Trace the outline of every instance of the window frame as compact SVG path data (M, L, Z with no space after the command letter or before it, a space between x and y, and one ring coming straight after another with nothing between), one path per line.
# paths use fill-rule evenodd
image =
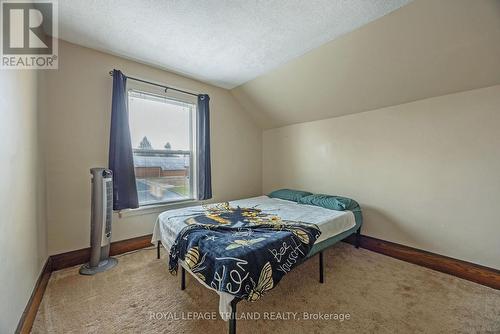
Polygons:
M143 204L139 203L139 208L135 209L131 209L131 211L139 211L149 209L154 209L169 206L178 206L187 203L193 203L198 202L196 185L197 175L197 168L198 170L196 155L196 131L198 123L197 116L197 106L195 102L180 98L167 93L162 95L162 94L146 90L147 89L131 88L127 89L127 106L130 116L130 110L129 105L131 94L135 94L151 96L158 99L163 100L167 103L169 101L180 104L189 106L189 138L190 154L189 181L189 197L187 198L168 201L159 201ZM129 120L129 126L131 126L130 119ZM134 162L134 170L135 168L135 160Z

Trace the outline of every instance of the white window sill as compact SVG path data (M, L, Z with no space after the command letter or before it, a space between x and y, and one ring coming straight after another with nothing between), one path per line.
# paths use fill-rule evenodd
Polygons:
M147 215L151 214L160 213L169 210L175 209L197 205L201 204L203 202L193 199L185 200L168 203L164 203L153 205L148 205L140 207L136 209L127 209L117 212L119 218L123 218L133 216Z

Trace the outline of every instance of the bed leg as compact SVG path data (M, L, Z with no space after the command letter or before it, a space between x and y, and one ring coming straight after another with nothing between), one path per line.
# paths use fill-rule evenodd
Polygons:
M181 290L185 290L185 270L181 265Z
M236 306L239 300L235 298L231 302L231 313L229 321L229 334L236 334Z
M323 256L323 252L319 252L319 281L320 283L324 283L324 269Z
M356 231L355 242L355 248L359 248L360 247L361 239L361 227Z
M160 247L161 243L159 240L157 243L157 259L160 259Z

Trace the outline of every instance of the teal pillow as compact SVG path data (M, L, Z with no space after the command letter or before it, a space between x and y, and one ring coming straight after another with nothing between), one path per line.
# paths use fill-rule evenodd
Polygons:
M305 204L318 206L329 209L339 211L343 211L348 210L353 212L357 226L361 226L363 223L363 219L361 209L359 205L355 200L348 198L340 196L336 196L321 194L314 194L308 196L302 197L299 201L300 204Z
M276 198L297 202L302 198L306 196L312 195L313 194L309 192L290 189L279 189L268 194L268 196L272 198Z
M359 206L357 202L351 199L345 197L328 195L322 194L315 194L303 197L298 202L298 203L318 206L326 208L339 211L352 210Z

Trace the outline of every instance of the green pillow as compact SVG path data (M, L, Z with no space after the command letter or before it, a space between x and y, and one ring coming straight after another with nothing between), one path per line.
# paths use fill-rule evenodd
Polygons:
M305 204L318 206L329 209L339 211L343 211L348 210L353 212L357 226L362 226L363 220L361 209L359 205L355 200L348 198L340 196L336 196L321 194L314 194L308 196L302 197L299 201L300 204Z
M268 194L268 196L272 198L276 198L297 202L302 198L306 196L312 195L313 194L309 192L290 189L279 189Z
M357 202L351 199L345 197L328 195L322 194L315 194L303 197L298 202L298 203L318 206L326 208L339 211L352 210L359 206Z

